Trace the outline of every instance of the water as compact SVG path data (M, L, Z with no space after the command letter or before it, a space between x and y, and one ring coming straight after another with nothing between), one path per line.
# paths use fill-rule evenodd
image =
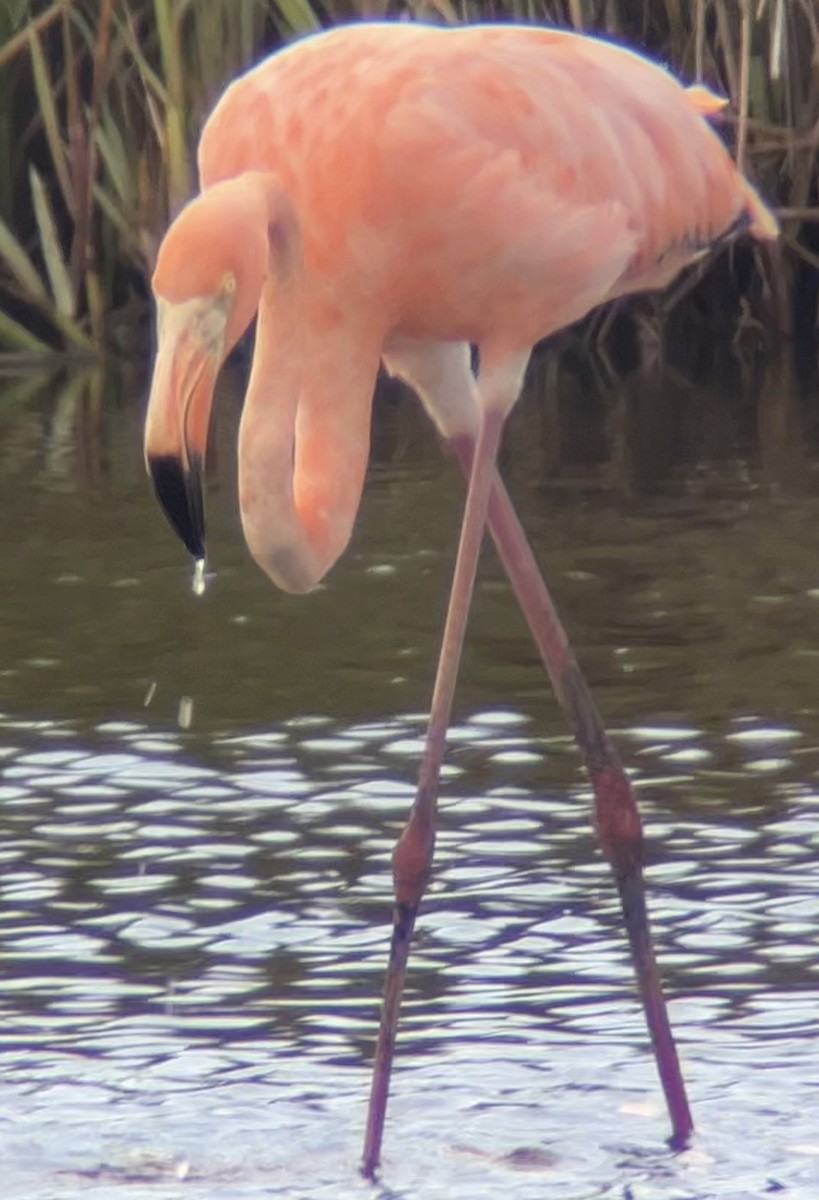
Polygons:
M192 590L195 596L204 596L207 587L206 566L206 560L203 558L195 560L193 577L192 582Z
M381 399L374 432L373 465L353 546L322 588L305 598L280 596L249 561L238 533L233 448L236 381L227 380L213 449L207 594L192 595L189 563L151 500L140 460L140 380L88 376L0 381L0 1152L4 1197L345 1197L694 1199L817 1195L819 1068L819 680L819 484L814 395L796 387L782 361L693 383L678 373L632 375L616 389L549 357L510 427L503 468L614 737L635 777L649 835L649 881L658 948L698 1129L693 1149L674 1157L608 876L594 843L585 778L497 567L487 553L469 634L447 763L435 877L418 926L380 1182L373 1190L357 1174L390 911L389 852L410 804L459 517L462 485L411 402L393 393ZM539 395L558 376L560 401Z

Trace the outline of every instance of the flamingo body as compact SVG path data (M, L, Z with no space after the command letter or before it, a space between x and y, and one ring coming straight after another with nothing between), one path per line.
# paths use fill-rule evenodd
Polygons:
M358 507L368 457L371 402L379 361L412 385L470 477L468 497L417 799L395 852L395 922L363 1168L371 1176L378 1160L407 947L431 865L439 770L480 543L488 526L591 775L598 832L620 889L638 981L677 1143L685 1142L692 1125L649 938L641 871L641 827L630 783L604 730L494 464L504 419L517 398L532 345L614 297L663 286L714 243L745 228L760 239L776 236L776 222L703 118L721 105L705 88L685 89L662 68L625 49L572 33L511 26L439 29L417 25L362 24L311 37L271 57L229 86L204 128L198 153L202 192L176 218L160 248L153 284L158 312L158 347L146 425L146 453L160 499L192 554L205 557L200 478L216 372L255 315L256 346L239 435L240 505L246 543L273 581L291 592L315 587L346 546ZM470 369L470 344L479 347L480 375Z
M202 189L254 170L276 172L300 217L306 275L330 290L339 306L366 305L388 335L524 349L615 295L665 285L687 262L744 216L757 233L771 233L771 218L732 164L719 140L700 115L701 104L660 67L616 45L563 32L516 27L435 28L409 25L359 25L308 39L268 59L229 87L205 126L198 153Z

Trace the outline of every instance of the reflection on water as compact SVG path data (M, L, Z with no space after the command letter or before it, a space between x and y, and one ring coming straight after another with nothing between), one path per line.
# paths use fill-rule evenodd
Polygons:
M353 547L322 589L302 599L279 595L248 561L237 531L232 439L236 405L226 396L216 434L210 512L213 581L201 601L190 594L190 566L156 510L142 474L137 386L76 376L60 382L12 381L0 391L0 646L0 1146L4 1197L99 1196L373 1196L356 1174L387 939L390 851L411 799L460 509L462 484L406 396L385 392L377 414L371 475ZM781 361L695 383L681 373L633 373L620 383L573 353L544 362L509 430L504 468L609 723L639 788L649 833L650 881L658 942L699 1132L693 1150L673 1158L609 880L594 843L585 778L496 566L487 554L465 659L447 765L435 878L418 929L385 1148L385 1197L813 1197L819 1184L819 945L819 738L816 396L801 394Z

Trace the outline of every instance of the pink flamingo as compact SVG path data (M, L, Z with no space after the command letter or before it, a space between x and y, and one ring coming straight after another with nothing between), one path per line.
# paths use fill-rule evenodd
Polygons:
M677 1147L688 1140L693 1126L650 938L642 873L641 824L629 779L604 729L495 464L504 421L519 395L532 345L615 297L664 286L711 246L744 229L763 240L776 237L776 222L703 119L722 104L702 87L685 90L664 69L621 47L567 32L510 26L441 29L414 25L361 24L308 38L266 60L229 86L204 128L198 152L202 193L179 214L162 242L154 275L159 340L146 425L146 456L159 499L200 568L205 554L201 478L215 378L229 351L257 317L256 346L239 435L239 486L243 530L252 555L274 582L292 593L312 589L342 553L352 532L368 457L371 402L379 362L411 385L468 476L468 492L416 799L394 852L394 923L364 1148L363 1173L372 1177L378 1165L408 948L432 862L440 768L482 535L487 525L558 698L566 711L593 784L597 832L619 889L637 980ZM479 375L470 370L470 344L479 347Z

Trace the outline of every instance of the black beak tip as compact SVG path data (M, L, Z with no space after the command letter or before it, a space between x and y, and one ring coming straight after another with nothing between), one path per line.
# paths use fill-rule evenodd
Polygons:
M171 456L157 456L148 459L148 468L157 497L172 527L193 557L198 560L205 558L204 514L202 483L202 463L195 459L186 471L178 458Z

